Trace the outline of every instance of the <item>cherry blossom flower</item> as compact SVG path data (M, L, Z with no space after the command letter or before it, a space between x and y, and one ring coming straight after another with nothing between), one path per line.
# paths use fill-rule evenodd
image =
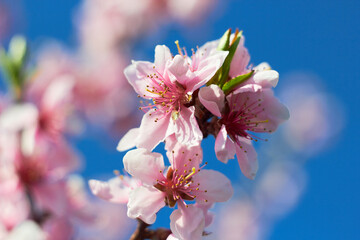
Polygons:
M209 81L216 72L221 66L228 52L220 51L207 51L206 45L201 48L190 58L183 54L179 46L179 54L172 58L170 51L165 45L155 47L155 62L153 63L140 61L134 62L128 67L124 71L129 82L140 96L153 102L140 108L147 111L143 118L139 129L135 130L130 130L119 143L118 150L124 150L135 145L141 148L152 149L160 142L173 133L179 142L190 144L202 140L202 134L197 124L194 114L195 106L189 106L191 101L193 92Z
M132 218L139 218L150 225L155 222L157 212L166 205L173 208L177 203L186 205L185 201L195 200L200 204L211 202L225 202L231 197L233 192L230 181L222 174L213 170L200 170L199 163L201 161L196 154L189 158L185 153L172 160L171 165L166 171L162 155L158 153L152 153L145 149L138 149L127 152L124 158L124 166L126 171L132 176L141 180L143 185L131 192L128 204L128 216Z
M206 88L202 88L199 93L200 102L212 113L221 119L217 121L218 127L218 133L216 137L215 148L216 155L219 160L226 163L228 159L233 158L236 153L239 164L242 171L247 177L253 179L255 176L258 168L257 155L251 143L252 140L257 141L261 138L255 136L251 132L271 132L275 131L278 125L289 118L289 114L287 108L278 101L273 95L272 89L264 88L260 85L256 84L248 84L239 88L226 97L226 104L225 101L225 95L218 86L212 85Z

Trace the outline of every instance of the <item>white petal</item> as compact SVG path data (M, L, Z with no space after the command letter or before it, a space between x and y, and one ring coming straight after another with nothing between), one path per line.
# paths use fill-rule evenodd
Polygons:
M259 84L265 87L272 86L272 87L276 87L277 84L279 79L279 75L277 71L273 70L266 70L264 71L260 71L255 73L253 77L255 83Z
M170 216L170 227L173 234L176 237L183 240L198 240L202 239L202 234L204 230L205 224L205 218L202 210L198 208L193 205L188 205L187 209L186 207L181 207L173 212Z
M139 128L132 128L134 129L130 129L122 138L119 142L117 148L117 150L121 152L121 151L125 151L134 147L135 147L136 143L136 138L138 137L139 133Z
M17 131L22 130L29 127L33 127L37 123L38 117L38 111L36 107L32 104L29 103L25 104L20 104L14 105L11 107L3 111L0 117L0 126L8 130L13 131Z
M155 61L154 61L156 68L157 71L164 72L165 67L167 62L172 59L172 56L170 51L168 47L164 45L157 45L155 48Z
M149 224L153 224L156 219L156 214L161 208L165 206L164 197L164 193L152 187L145 187L141 186L130 193L130 196L128 204L128 217L133 218L139 218L145 222Z
M221 173L217 171L211 170L202 170L193 177L194 181L194 184L200 183L199 187L200 191L196 194L200 201L200 199L206 200L210 202L224 202L229 200L233 194L233 189L230 181L226 176Z
M151 185L155 184L157 179L159 179L160 176L165 167L163 157L160 153L153 153L145 149L141 148L139 149L131 150L124 156L123 161L125 170L134 177L140 180L144 183Z

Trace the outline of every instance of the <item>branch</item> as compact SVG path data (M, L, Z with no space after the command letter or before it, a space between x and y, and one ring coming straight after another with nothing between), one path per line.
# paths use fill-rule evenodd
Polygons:
M158 240L166 240L167 238L171 233L171 232L169 229L159 228L155 230L146 229L150 226L150 225L144 222L140 219L136 219L138 220L138 224L137 228L134 232L130 238L130 240L143 240L147 239Z

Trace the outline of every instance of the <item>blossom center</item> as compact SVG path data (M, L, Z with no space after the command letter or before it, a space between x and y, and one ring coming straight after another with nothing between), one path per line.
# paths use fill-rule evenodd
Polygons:
M264 123L268 123L268 119L261 119L260 114L266 110L263 106L263 99L259 98L252 98L248 96L241 96L241 94L232 97L228 103L230 109L228 113L222 116L221 123L225 125L228 134L233 141L238 142L237 140L240 136L251 140L258 141L259 137L253 135L250 132L271 132L271 130L269 131L264 127Z
M150 79L149 83L145 89L147 93L143 95L144 98L151 99L153 103L148 103L139 109L153 109L157 111L161 111L165 113L175 112L179 111L181 106L191 101L191 95L187 94L185 87L178 82L172 83L168 78L164 78L162 75L157 72L146 76ZM141 103L145 103L141 101Z
M179 168L174 169L171 167L169 167L165 177L163 174L160 179L157 180L157 184L153 186L166 194L165 199L166 204L171 207L174 207L177 201L180 200L186 205L185 200L194 200L197 196L197 192L207 192L207 190L200 190L200 183L194 180L194 176L199 173L201 168L197 168L189 166L185 164ZM191 159L188 160L191 161Z

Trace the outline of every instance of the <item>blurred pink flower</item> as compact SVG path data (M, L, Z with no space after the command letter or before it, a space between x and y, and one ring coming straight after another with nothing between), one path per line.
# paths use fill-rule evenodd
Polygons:
M175 0L166 0L168 1L163 1L167 6L168 15L178 21L187 23L197 21L201 19L204 15L208 13L210 9L214 6L216 1L214 0L185 0L181 1Z
M306 178L303 168L290 161L276 161L276 159L272 159L271 165L264 169L264 174L259 177L257 183L254 188L247 191L243 189L240 195L223 208L217 214L217 220L212 229L217 237L226 236L226 239L246 239L253 240L266 239L273 226L278 219L282 217L294 208L299 201L305 186Z
M284 87L284 91L282 91L281 96L284 100L291 110L291 119L284 126L282 134L287 144L295 151L304 155L311 155L322 150L337 139L336 137L343 128L345 119L343 107L337 98L323 90L319 83L321 81L314 75L303 73L295 73L287 76L286 80L291 83Z
M161 5L156 4L156 1L152 0L136 0L129 4L129 2L125 0L109 0L105 1L99 0L85 0L81 10L80 14L76 20L80 34L80 40L84 49L84 52L91 55L91 58L96 58L96 55L100 55L111 52L121 44L125 44L127 40L140 36L145 29L151 29L154 24L162 14L159 8Z
M0 230L0 239L5 240L47 240L46 234L41 228L38 224L33 221L29 220L23 222L18 225L13 229L10 231L2 234Z
M128 129L132 124L134 117L135 102L136 97L128 83L123 76L123 70L125 66L125 61L122 57L112 54L105 57L87 61L78 66L78 77L74 89L74 97L78 110L84 113L86 117L90 122L99 124L108 127L106 128L116 127L116 125L120 123L123 125L121 130Z

